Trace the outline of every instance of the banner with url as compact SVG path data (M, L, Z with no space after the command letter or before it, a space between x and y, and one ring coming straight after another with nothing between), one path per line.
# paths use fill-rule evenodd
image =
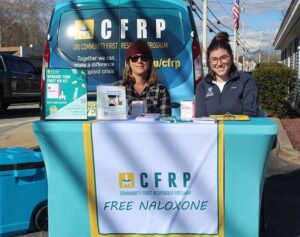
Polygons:
M127 128L127 124L115 123L87 122L83 125L86 164L88 202L91 236L143 236L147 235L156 236L167 235L171 237L177 236L218 237L224 236L224 127L222 120L216 124L210 125L187 126L178 130L179 134L174 138L166 127L149 129L152 124L139 124L137 128ZM187 134L182 137L182 130Z

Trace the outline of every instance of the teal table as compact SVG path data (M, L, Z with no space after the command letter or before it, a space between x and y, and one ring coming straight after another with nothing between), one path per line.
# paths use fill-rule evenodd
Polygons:
M260 210L266 165L269 153L277 133L277 124L268 118L254 118L249 121L229 121L224 123L224 237L259 237ZM48 181L49 230L49 237L82 236L92 236L89 212L89 201L87 187L87 177L84 145L85 141L83 129L85 122L75 121L35 121L33 125L34 132L40 145L46 166ZM187 140L196 138L188 134L189 129L185 130L185 126L192 126L199 127L199 124L184 123L172 124L153 124L149 123L151 133L164 129L169 129L174 135L185 136ZM108 126L116 124L120 127L124 126L124 131L128 130L128 134L133 133L137 127L134 122L115 122L106 122ZM117 136L118 131L110 131ZM176 134L177 129L180 129L180 134ZM144 143L137 138L137 143ZM119 137L126 135L122 133Z

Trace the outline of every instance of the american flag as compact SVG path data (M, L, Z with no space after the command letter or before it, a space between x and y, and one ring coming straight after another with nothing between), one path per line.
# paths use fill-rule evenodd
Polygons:
M237 32L239 28L239 19L240 13L239 0L235 0L235 1L232 11L233 13L234 27Z

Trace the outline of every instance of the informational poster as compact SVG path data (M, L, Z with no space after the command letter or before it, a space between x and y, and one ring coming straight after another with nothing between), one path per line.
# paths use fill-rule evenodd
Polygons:
M87 94L86 71L79 69L46 69L45 102L45 120L83 120L87 119Z
M127 107L126 96L125 87L123 86L97 86L97 119L100 120L122 120L127 119Z
M224 203L223 194L223 156L219 154L222 149L219 145L217 124L204 125L160 124L152 125L148 123L132 124L128 123L109 124L97 123L92 124L92 156L87 158L89 178L88 183L90 206L90 218L93 236L114 235L168 235L175 234L179 236L193 235L198 236L223 236L223 207ZM148 149L138 149L144 146Z

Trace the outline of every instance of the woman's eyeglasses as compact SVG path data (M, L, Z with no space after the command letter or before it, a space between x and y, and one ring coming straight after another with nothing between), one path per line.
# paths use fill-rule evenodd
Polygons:
M139 59L140 57L141 61L146 62L148 62L150 59L151 58L145 55L138 55L130 57L130 60L133 62L137 62Z
M220 61L223 65L224 64L229 62L230 56L228 55L224 55L218 58L217 57L213 57L209 58L209 60L212 65L216 65L220 59Z

